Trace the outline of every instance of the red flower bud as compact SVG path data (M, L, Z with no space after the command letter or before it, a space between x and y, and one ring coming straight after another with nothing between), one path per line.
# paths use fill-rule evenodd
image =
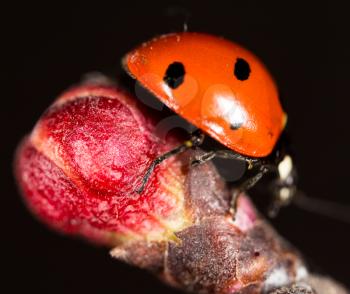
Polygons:
M183 209L183 184L184 178L180 162L170 159L163 165L159 165L153 173L144 192L140 195L135 192L146 170L157 155L169 150L179 142L173 137L164 142L154 135L156 119L151 120L139 104L123 91L117 88L102 86L87 85L74 88L65 93L44 113L30 135L25 138L17 152L16 173L26 201L35 213L48 224L66 233L80 234L96 241L113 245L126 238L136 238L159 239L164 238L172 232L183 228L188 221Z

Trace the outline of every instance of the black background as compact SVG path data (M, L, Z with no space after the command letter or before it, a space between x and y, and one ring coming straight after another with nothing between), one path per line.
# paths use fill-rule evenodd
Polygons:
M111 5L96 2L92 6L83 2L66 6L54 4L16 4L11 9L2 7L1 28L2 58L4 62L0 105L1 149L1 245L2 287L10 286L10 294L22 288L39 293L107 293L176 293L146 273L113 260L108 255L107 250L94 247L79 240L72 240L52 232L35 220L23 206L12 175L13 152L21 137L30 130L39 116L60 92L79 80L84 73L98 70L116 76L121 74L120 57L134 46L158 34L181 30L189 13L188 24L190 31L201 31L225 36L246 46L262 58L275 77L284 97L284 106L289 114L289 127L298 164L301 188L314 197L331 200L346 205L350 204L348 167L350 162L349 119L350 54L348 10L339 2L323 3L319 1L298 2L294 1L217 1L171 1L158 3L125 1ZM350 225L335 221L290 207L284 210L273 222L278 231L294 244L321 269L349 286L350 242L349 233Z

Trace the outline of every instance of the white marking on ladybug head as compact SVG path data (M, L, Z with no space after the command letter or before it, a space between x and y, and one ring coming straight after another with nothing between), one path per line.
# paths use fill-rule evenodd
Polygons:
M285 180L290 176L293 169L293 165L292 158L288 155L286 155L283 159L278 165L278 169L279 175L281 179L281 180Z

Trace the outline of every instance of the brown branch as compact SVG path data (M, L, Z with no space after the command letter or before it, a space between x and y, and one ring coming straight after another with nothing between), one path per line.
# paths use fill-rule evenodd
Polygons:
M186 211L194 219L194 223L181 231L175 233L175 237L168 240L148 242L144 241L134 242L116 248L111 251L112 256L132 264L149 270L156 274L166 283L189 292L198 293L226 293L255 294L259 293L282 294L312 294L347 293L345 289L329 278L310 274L301 256L296 249L278 235L270 225L255 210L246 195L242 195L239 200L234 222L229 212L230 204L230 194L225 184L218 175L213 165L209 163L189 169L184 185L186 189L185 200Z

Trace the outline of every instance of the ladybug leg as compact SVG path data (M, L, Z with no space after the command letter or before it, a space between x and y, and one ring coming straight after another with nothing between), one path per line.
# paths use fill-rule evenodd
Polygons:
M245 157L241 155L230 150L218 150L214 151L210 151L199 156L194 160L190 163L194 166L205 163L206 162L216 157L226 159L232 159L236 160L245 161L248 165L248 169L252 169L257 162L258 164L259 160L257 159L253 159Z
M241 192L242 191L246 191L252 188L264 175L265 174L270 171L270 168L268 166L262 165L260 168L260 169L255 175L248 179L240 185Z
M256 158L252 158L246 157L238 153L236 153L230 150L219 150L217 151L216 152L216 156L220 158L227 159L231 159L238 160L246 162L247 166L247 169L250 170L259 165L261 166L262 164L261 160Z
M268 165L261 165L261 166L258 172L253 176L242 183L236 188L233 191L233 193L231 201L231 207L230 211L234 216L234 212L235 212L237 207L237 203L239 196L242 192L245 192L252 188L263 176L271 170L270 166Z
M216 157L216 152L214 151L209 151L209 152L202 154L201 155L196 157L191 163L191 166L196 166L204 163L211 160Z
M185 144L183 144L166 153L163 154L155 159L148 168L144 176L143 175L142 181L140 187L135 191L140 194L144 189L150 177L157 165L158 165L168 158L176 155L185 151L192 147L189 147Z
M198 133L192 135L190 139L184 142L184 143L170 151L163 154L158 157L151 163L142 179L142 181L140 187L135 191L140 194L144 189L152 173L156 167L158 165L167 159L178 154L182 153L187 150L200 145L203 143L204 138L204 134L200 133L196 134Z

